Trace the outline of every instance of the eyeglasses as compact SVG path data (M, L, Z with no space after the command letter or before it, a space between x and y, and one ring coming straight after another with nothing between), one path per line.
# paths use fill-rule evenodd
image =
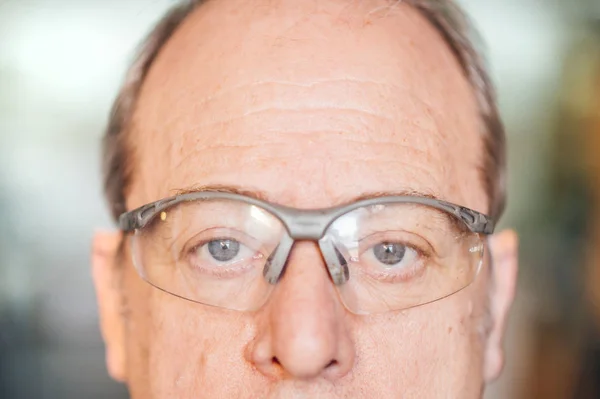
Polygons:
M343 304L353 313L362 314L401 310L435 301L455 293L471 284L480 270L483 258L483 235L492 233L495 225L490 218L476 211L436 199L412 196L391 196L363 200L348 205L316 210L302 210L278 205L234 193L214 191L202 191L166 198L120 215L119 225L123 231L130 232L134 264L141 277L156 288L185 299L208 305L242 311L257 310L266 302L275 285L284 274L294 243L305 240L317 242L326 268Z

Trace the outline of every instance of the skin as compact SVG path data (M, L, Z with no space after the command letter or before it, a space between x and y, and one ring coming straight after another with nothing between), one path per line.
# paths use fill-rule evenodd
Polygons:
M386 1L245 1L208 2L193 13L162 50L144 85L134 117L135 169L127 199L128 210L173 194L175 190L201 185L225 185L263 193L269 201L300 208L329 207L370 192L413 190L427 193L486 213L489 205L480 177L482 141L475 97L456 60L435 29L414 10L402 3L390 7ZM448 298L405 311L358 317L346 310L338 298L315 244L302 241L293 250L286 273L261 310L245 313L208 307L171 296L144 283L134 270L127 246L122 257L117 256L121 233L97 233L94 243L93 265L109 371L114 378L127 383L132 398L462 398L479 398L486 383L495 379L502 369L502 334L514 291L517 265L515 234L507 230L488 239L490 256L473 285Z

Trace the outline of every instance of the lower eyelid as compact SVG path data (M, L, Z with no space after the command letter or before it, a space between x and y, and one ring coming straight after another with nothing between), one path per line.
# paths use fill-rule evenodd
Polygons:
M380 271L376 271L377 267L368 267L365 271L366 273L379 279L390 280L408 280L426 268L427 260L430 256L423 254L420 250L410 247L415 253L416 260L410 263L412 265L401 267L395 270L394 266L391 266L388 271L383 270L385 266L382 263L379 267L381 267ZM356 263L360 263L360 259L363 254L372 249L371 247L360 253L358 258L352 258L350 259ZM378 262L375 258L373 262Z
M190 263L186 265L188 266L193 273L197 273L201 276L198 278L202 278L202 276L209 276L219 278L234 278L243 274L249 270L253 268L252 264L247 264L243 267L207 267L196 265Z
M241 274L247 270L253 267L249 265L243 268L227 267L212 267L208 268L200 266L195 266L194 269L202 273L207 273L217 277L234 277Z
M368 274L376 278L386 282L405 282L409 280L423 272L427 268L424 260L418 260L415 264L401 269L400 268L401 272L385 272L385 271L369 273Z

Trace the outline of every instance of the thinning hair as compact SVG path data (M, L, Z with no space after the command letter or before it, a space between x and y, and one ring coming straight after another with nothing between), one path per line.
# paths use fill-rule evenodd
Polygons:
M495 91L482 57L476 46L477 35L467 17L453 0L399 0L410 5L420 12L435 28L441 35L456 57L476 96L482 128L483 147L480 174L489 202L488 214L497 221L505 209L506 193L506 165L505 132L498 110ZM128 133L131 129L132 119L141 88L149 71L162 48L182 23L193 11L207 0L188 0L170 10L153 29L142 44L133 63L128 72L124 83L114 103L104 138L102 159L103 167L104 190L112 215L116 220L120 214L126 211L126 197L134 166L131 148L128 144Z

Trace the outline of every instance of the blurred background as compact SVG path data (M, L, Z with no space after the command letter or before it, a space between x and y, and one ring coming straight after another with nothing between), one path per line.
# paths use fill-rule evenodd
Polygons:
M0 399L127 398L123 387L110 381L105 371L103 349L98 330L95 301L88 260L93 229L112 227L101 193L99 145L109 109L137 43L166 9L175 3L171 0L0 0ZM600 398L600 237L600 0L461 0L487 43L489 63L500 94L500 104L509 137L509 207L501 225L516 227L521 237L521 266L518 296L508 329L506 372L486 395L486 399L529 399Z

